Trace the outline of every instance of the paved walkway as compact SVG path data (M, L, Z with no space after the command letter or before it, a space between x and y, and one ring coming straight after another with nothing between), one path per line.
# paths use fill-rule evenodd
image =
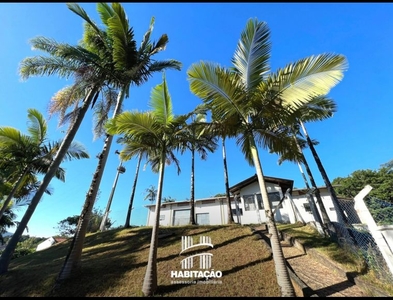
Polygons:
M281 242L284 256L294 272L307 286L313 290L314 294L320 297L368 297L369 295L359 287L349 281L347 277L327 267L311 257L309 254L304 254L303 251L294 246L284 241Z
M312 290L311 295L319 297L370 297L370 295L361 288L350 281L348 279L345 275L338 272L333 268L330 268L323 264L313 257L287 241L283 240L281 243L284 256L293 272L304 284ZM265 241L269 240L266 235L267 233L265 227L259 227L255 229Z

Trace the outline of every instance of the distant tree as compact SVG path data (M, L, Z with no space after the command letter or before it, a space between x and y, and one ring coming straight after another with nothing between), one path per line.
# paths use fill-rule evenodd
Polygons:
M15 213L12 210L8 209L6 209L2 217L0 219L0 242L2 245L6 242L5 241L3 237L3 234L7 232L7 229L12 227L16 225L14 220L16 217Z
M157 189L152 185L151 185L145 190L146 194L144 198L144 200L149 200L150 202L154 202L157 195Z
M80 215L74 215L62 220L58 223L57 227L53 228L58 230L60 236L65 237L70 237L76 233L77 227L79 221ZM87 232L95 232L99 231L100 224L102 220L103 216L103 212L95 207L91 215L89 224L87 228ZM109 217L107 218L106 225L106 229L109 229L113 224Z
M367 185L374 187L369 194L370 197L374 197L379 199L393 203L393 171L391 167L387 163L380 166L380 168L376 170L372 170L368 169L355 171L346 177L338 177L333 180L332 183L337 191L337 194L343 197L353 198Z
M214 197L226 197L226 193L219 193L213 196Z
M174 202L177 201L170 196L166 197L163 197L163 202Z

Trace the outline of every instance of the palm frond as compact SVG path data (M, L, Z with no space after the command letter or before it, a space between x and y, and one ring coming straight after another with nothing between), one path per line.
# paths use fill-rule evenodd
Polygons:
M277 92L277 96L284 102L281 103L285 106L297 107L310 101L313 97L325 95L343 78L343 73L347 68L347 62L345 57L341 55L331 54L320 54L322 55L311 56L288 65L284 68L280 69L274 74L269 77L267 81L268 89L272 88ZM260 87L265 90L267 87L264 82Z
M238 75L244 86L245 90L253 90L263 79L264 75L268 73L270 69L268 62L270 58L271 43L270 42L270 32L266 22L260 22L255 18L248 21L244 30L241 34L241 37L238 42L237 48L232 59L232 62L234 66L234 70Z
M114 16L114 12L110 5L107 5L109 4L103 2L99 2L98 4L97 2L97 11L100 16L101 20L104 25L108 26L108 19Z
M28 131L33 139L37 145L41 144L45 140L47 133L47 125L46 121L43 116L37 109L29 108L28 111L28 118L30 122L29 121L28 127Z
M73 141L69 147L67 151L65 157L64 155L64 160L80 159L84 158L88 158L90 157L86 149L81 143L77 141Z
M148 112L143 113L136 111L126 111L119 114L114 118L109 119L105 125L107 132L112 135L120 134L124 134L132 136L136 136L151 133L154 137L156 134L157 123L153 114Z
M116 3L112 3L112 8L115 14L111 18L107 20L108 25L107 27L107 31L109 35L113 42L112 54L116 70L126 70L131 66L135 64L137 55L137 49L136 42L134 39L134 35L133 30L134 29L130 28L128 20L123 8L120 4Z
M66 3L67 7L76 14L78 15L88 23L95 29L98 34L100 31L98 27L89 17L84 9L80 7L77 3Z
M145 53L150 53L152 45L151 44L150 37L154 27L155 19L153 16L150 21L149 28L145 34L144 34L140 47L138 51L138 56L140 56L144 54Z
M169 41L167 34L162 34L160 38L153 46L150 52L150 55L152 55L164 50L165 50L166 46Z
M237 86L239 81L236 75L232 74L227 70L216 64L205 62L201 62L198 64L193 64L187 71L191 92L200 98L214 113L218 119L224 120L230 118L234 115L242 116L246 123L248 112L244 110L246 95L241 87Z
M163 82L157 85L152 89L151 94L150 100L148 105L152 109L154 116L161 125L166 126L172 122L174 118L171 98L169 92L165 78L165 74L163 74Z

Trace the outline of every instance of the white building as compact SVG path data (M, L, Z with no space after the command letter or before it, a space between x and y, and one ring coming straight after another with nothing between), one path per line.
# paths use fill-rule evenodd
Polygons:
M37 245L36 250L37 251L39 251L49 248L56 243L56 240L52 237L47 238L45 241L44 241Z
M292 223L299 221L307 223L315 220L312 213L307 192L307 189L296 189L292 191L293 185L293 180L265 176L265 181L271 206L274 212L274 217L277 222ZM256 174L230 188L231 195L231 207L235 223L246 224L257 224L266 222L265 213ZM195 200L195 212L197 225L218 225L227 224L228 216L227 202L226 197L210 197L212 198L198 199ZM167 202L161 204L160 213L160 226L167 226L188 225L190 218L190 200L185 201ZM336 221L337 217L334 208L333 203L326 187L318 187L321 197L328 215L331 221ZM155 214L156 204L145 205L148 209L147 226L153 226L155 219ZM289 196L284 196L288 190ZM277 205L283 200L278 209ZM317 205L319 213L321 211Z

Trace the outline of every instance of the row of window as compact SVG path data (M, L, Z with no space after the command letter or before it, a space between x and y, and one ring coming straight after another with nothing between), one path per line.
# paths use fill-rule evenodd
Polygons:
M264 207L261 194L255 194L257 195L251 194L253 195L244 195L243 197L244 201L245 211L251 211L256 210L256 206L255 197L256 195L258 205L258 209L260 210L264 209ZM268 197L273 209L274 210L279 203L281 199L280 194L279 192L270 192L272 193L268 193ZM283 208L281 203L279 208Z

